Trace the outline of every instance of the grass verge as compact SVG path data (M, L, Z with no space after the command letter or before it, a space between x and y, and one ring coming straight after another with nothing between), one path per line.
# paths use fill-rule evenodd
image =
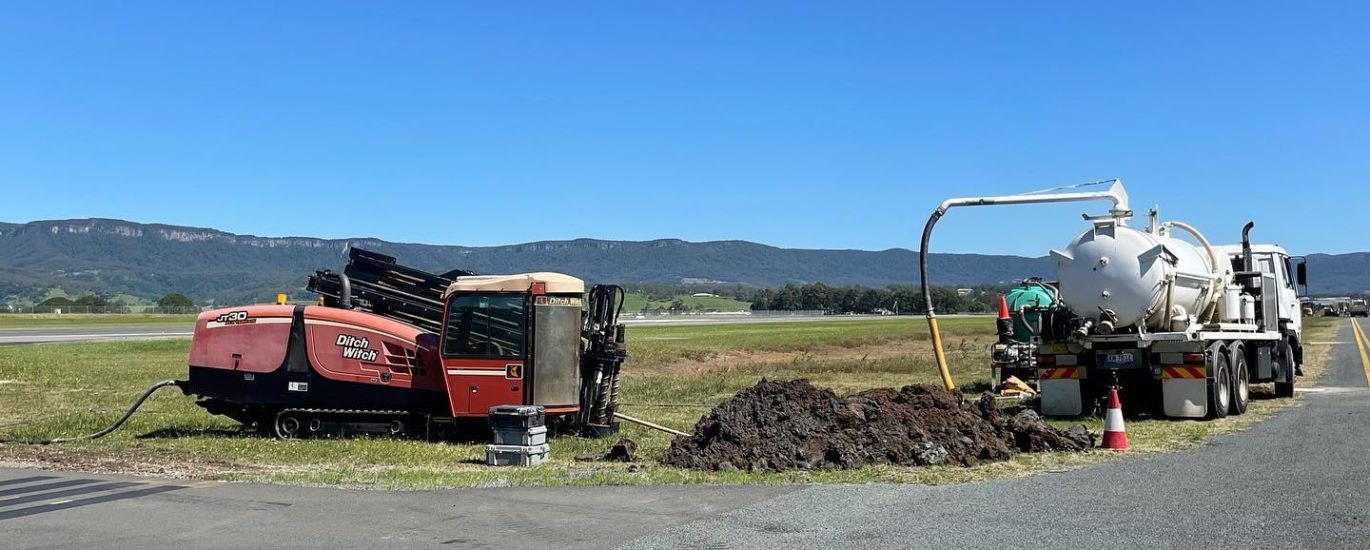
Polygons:
M553 462L539 468L494 468L483 465L483 445L368 438L279 441L241 433L234 422L207 414L173 390L163 390L121 430L102 440L44 447L0 444L0 464L180 477L380 488L423 488L475 486L725 483L949 483L1072 468L1116 456L1107 452L1035 454L969 468L870 467L854 470L755 474L744 472L696 472L661 466L657 461L671 440L664 434L625 423L623 435L638 441L641 461L630 464L574 461L577 455L601 455L613 441L560 438L553 440ZM762 378L806 378L842 393L914 383L938 383L923 319L832 322L630 327L630 358L624 380L622 412L687 431L709 408ZM19 346L0 348L0 432L12 437L41 438L92 432L110 423L142 389L161 379L184 377L188 340ZM1215 422L1139 420L1128 424L1132 447L1144 453L1187 447L1213 434L1241 429L1285 406L1291 400L1258 400L1247 415ZM984 349L993 339L993 320L988 318L946 318L941 325L953 374L962 388L987 384ZM1308 341L1331 340L1337 325L1310 321ZM1309 349L1310 377L1315 376L1330 347ZM1101 421L1085 421L1093 430L1101 431Z

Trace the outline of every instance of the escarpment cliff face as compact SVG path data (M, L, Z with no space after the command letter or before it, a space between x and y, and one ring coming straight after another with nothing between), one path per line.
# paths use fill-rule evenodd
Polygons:
M301 294L306 276L315 269L341 267L349 247L360 247L395 256L407 265L438 272L459 268L485 273L559 271L597 282L642 283L730 283L762 287L811 282L878 287L917 283L917 252L900 248L880 251L787 249L744 241L691 242L675 239L632 241L577 239L482 247L398 243L372 238L324 239L292 236L274 237L235 234L214 229L140 223L111 219L73 219L0 224L0 299L13 295L40 296L49 288L61 288L69 292L127 293L155 298L169 292L184 292L198 300L238 303L268 300L278 292ZM932 254L932 277L938 285L1004 284L1030 276L1053 276L1055 267L1048 258L964 254ZM1370 288L1370 254L1308 255L1312 293L1359 292Z

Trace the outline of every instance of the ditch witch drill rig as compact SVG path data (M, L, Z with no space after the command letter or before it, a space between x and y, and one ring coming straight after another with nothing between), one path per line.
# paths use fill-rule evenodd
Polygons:
M308 289L321 297L317 306L265 305L230 308L202 313L197 320L189 358L189 379L184 388L203 408L284 439L325 433L364 432L430 436L471 420L483 420L493 405L541 405L552 422L567 432L596 437L615 432L619 371L626 356L623 325L618 323L624 292L619 286L595 285L586 296L582 280L554 272L485 276L459 270L437 275L397 264L393 257L353 248L342 274L320 269L309 278Z

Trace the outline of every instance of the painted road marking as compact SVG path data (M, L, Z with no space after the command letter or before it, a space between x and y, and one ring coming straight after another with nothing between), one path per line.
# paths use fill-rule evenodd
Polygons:
M1366 336L1356 320L1352 318L1351 322L1358 349L1361 359L1364 372L1366 376L1367 385L1370 385L1370 355L1367 354Z
M140 484L133 482L109 482L47 493L32 494L8 499L0 501L0 508L67 497L126 488ZM71 502L67 500L48 502L54 504Z
M101 480L91 479L70 479L48 483L0 490L0 497L36 492L81 485L96 483Z

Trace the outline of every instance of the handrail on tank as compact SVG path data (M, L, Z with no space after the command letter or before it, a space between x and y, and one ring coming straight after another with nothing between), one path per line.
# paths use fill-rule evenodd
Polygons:
M951 208L965 206L981 206L1110 200L1113 204L1108 215L1122 222L1133 214L1129 207L1128 196L1120 179L1116 178L1013 195L958 198L949 199L940 204L930 217L923 231L919 254L921 289L924 297L926 314L940 376L948 390L955 390L955 385L948 370L929 287L928 272L928 251L931 234L936 223ZM1105 190L1094 189L1107 186Z

